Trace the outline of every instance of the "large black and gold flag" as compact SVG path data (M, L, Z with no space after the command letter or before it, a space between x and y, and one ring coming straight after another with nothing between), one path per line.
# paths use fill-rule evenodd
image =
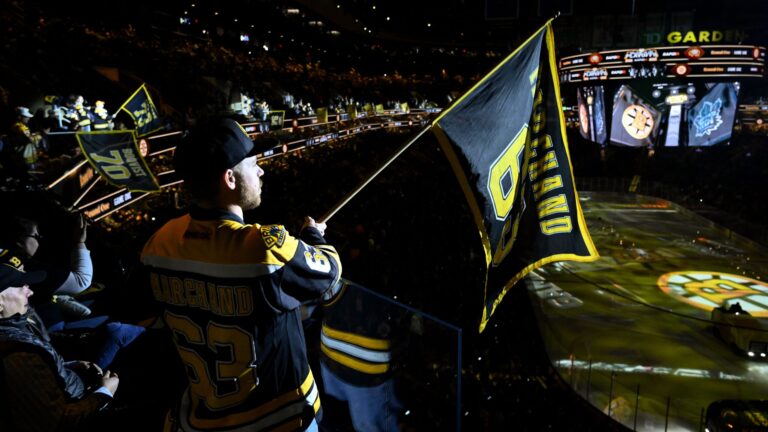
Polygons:
M163 128L163 126L156 108L143 83L124 104L120 108L128 113L134 121L136 130L139 137L144 136Z
M468 200L484 246L488 270L480 332L484 329L496 308L510 288L530 272L548 263L565 260L590 261L597 259L598 255L586 226L574 184L568 149L554 53L554 40L550 21L533 35L433 122L432 126L456 174Z
M113 131L79 132L76 137L84 154L92 166L100 173L102 177L114 186L125 187L131 191L153 192L160 189L156 180L139 151L136 141L136 131L129 130L127 131Z

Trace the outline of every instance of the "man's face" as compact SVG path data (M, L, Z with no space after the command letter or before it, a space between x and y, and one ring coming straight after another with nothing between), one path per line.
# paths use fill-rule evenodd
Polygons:
M258 207L261 203L262 182L261 178L264 174L263 169L257 165L257 156L252 156L243 160L236 166L235 171L237 176L240 206L245 210L250 210Z
M37 225L34 225L27 234L24 235L19 241L19 245L26 256L26 258L30 258L35 255L40 245L40 240L42 237L39 233Z
M17 314L22 314L26 313L29 307L28 297L29 297L34 293L27 284L20 287L10 287L4 290L0 294L0 305L2 305L2 317L9 317Z

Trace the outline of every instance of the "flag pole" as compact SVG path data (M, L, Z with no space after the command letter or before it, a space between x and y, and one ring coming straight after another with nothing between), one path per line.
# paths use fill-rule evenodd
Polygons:
M417 140L424 134L431 129L432 125L428 124L414 137L398 149L380 168L366 179L354 190L347 195L330 210L317 221L324 224L326 222L332 217L344 206L350 201L375 178L382 172L397 158Z
M354 190L345 197L317 221L321 223L325 223L372 181L376 177L419 138L430 129L439 120L439 116L424 128L413 138L408 142L402 146L375 172L371 176L365 180ZM443 110L442 116L462 99L458 98L447 108ZM556 19L561 15L559 9L549 21ZM464 94L470 93L473 90L471 89Z

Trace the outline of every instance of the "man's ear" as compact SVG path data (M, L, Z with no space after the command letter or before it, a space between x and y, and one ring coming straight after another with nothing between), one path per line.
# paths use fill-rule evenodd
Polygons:
M233 169L227 169L222 175L222 179L224 183L229 190L233 190L236 188L237 182L236 176Z

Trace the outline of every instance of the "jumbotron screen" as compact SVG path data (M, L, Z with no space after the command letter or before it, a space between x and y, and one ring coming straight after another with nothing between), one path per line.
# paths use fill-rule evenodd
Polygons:
M729 142L737 115L739 94L752 78L763 77L766 48L745 46L703 46L699 47L673 47L610 51L567 57L560 60L560 78L563 85L563 96L567 99L575 96L579 131L585 139L604 145L608 144L635 147L655 146L659 147L710 146Z
M576 88L579 130L583 138L603 145L608 144L634 147L657 146L671 147L690 146L710 146L726 142L731 138L738 105L738 96L741 86L739 82L680 83L668 82L654 83L631 81L624 84L581 87Z

